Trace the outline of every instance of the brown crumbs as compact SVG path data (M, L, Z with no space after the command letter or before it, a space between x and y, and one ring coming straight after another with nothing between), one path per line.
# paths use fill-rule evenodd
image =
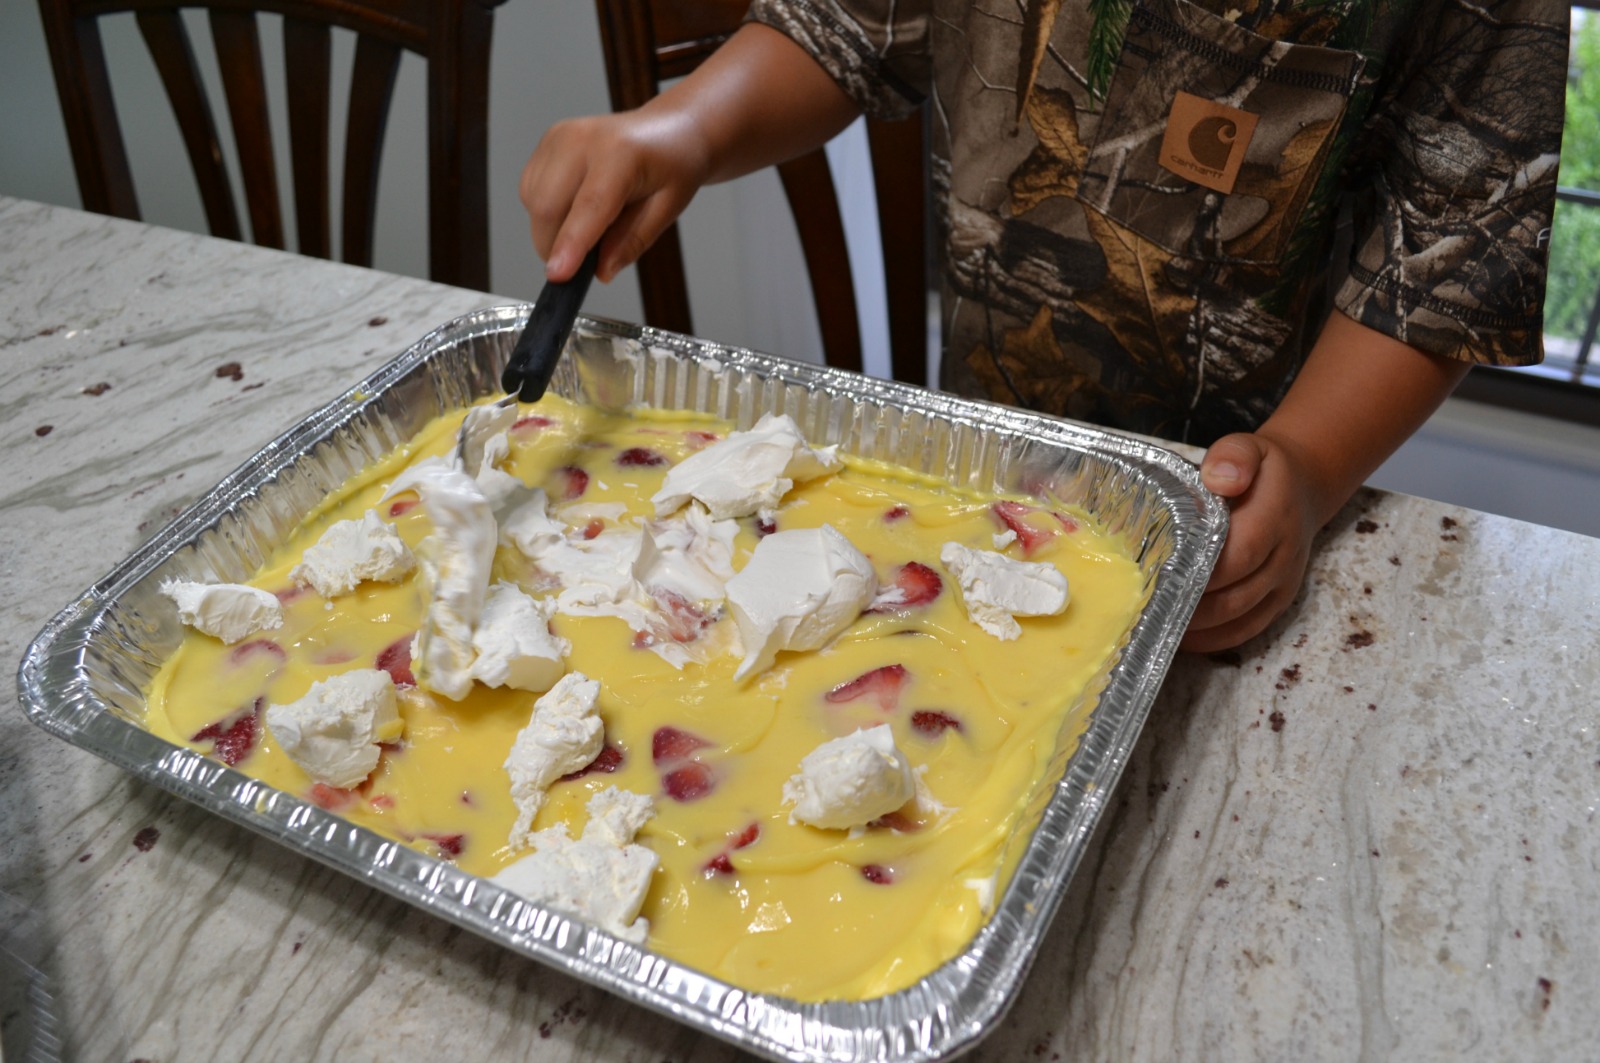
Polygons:
M1401 559L1396 555L1392 555L1387 559L1392 566L1399 567L1401 564Z
M35 436L42 437L49 435L53 430L53 425L46 424L40 426L35 429Z
M388 318L385 316L374 316L368 320L369 327L380 327L384 325L388 322Z
M1371 646L1375 640L1375 636L1369 631L1364 629L1353 633L1346 638L1345 645L1347 649L1357 649Z
M1275 733L1282 731L1285 723L1285 716L1281 710L1274 710L1269 717L1271 728Z
M1214 884L1215 888L1224 888L1229 885L1229 880L1224 877L1219 877Z
M138 831L134 837L133 842L134 847L142 852L148 852L153 848L160 836L159 830L153 826L148 826Z
M82 394L93 396L99 396L111 389L111 385L107 382L103 381L82 389Z
M1368 519L1361 519L1355 526L1355 531L1359 534L1370 534L1378 530L1379 526L1375 521Z
M237 362L229 362L217 367L215 371L215 376L219 378L225 378L230 379L236 382L243 378L242 366Z

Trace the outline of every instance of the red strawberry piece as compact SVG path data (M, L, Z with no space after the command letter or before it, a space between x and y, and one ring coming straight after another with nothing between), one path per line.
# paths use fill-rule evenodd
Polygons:
M662 778L664 792L671 798L680 802L688 802L702 797L714 790L715 780L710 767L697 760L691 760L682 766L665 773Z
M1077 521L1069 515L1056 511L1050 511L1061 526L1065 532L1070 534L1079 530L1079 525Z
M605 524L603 519L596 517L587 522L581 532L581 535L584 540L592 540L599 536L604 530Z
M1029 554L1052 539L1055 533L1052 529L1035 526L1026 520L1027 515L1037 510L1018 502L1002 500L992 504L991 511L1004 526L1015 533L1022 546L1024 554Z
M551 418L537 414L530 414L517 419L511 426L511 432L533 432L550 426L555 423Z
M714 856L704 865L703 870L707 877L719 874L726 875L731 875L735 873L735 869L728 852L721 852Z
M937 737L947 730L963 731L963 725L957 717L943 711L927 709L914 711L911 715L911 725L916 731L931 737Z
M879 817L868 824L869 827L888 829L900 833L911 833L921 829L922 824L901 811L896 810Z
M238 665L253 657L259 656L272 657L281 662L286 660L286 652L280 644L270 639L255 639L232 646L229 655L230 664Z
M777 531L777 527L775 519L769 518L759 518L755 526L758 536L765 537L772 534Z
M624 755L621 749L615 745L607 743L593 761L584 767L560 777L559 781L573 781L593 773L612 773L618 770L624 762Z
M910 515L909 508L902 504L898 504L888 509L884 514L883 519L887 522L896 522L906 518Z
M689 430L684 434L691 449L698 450L718 441L720 437L715 433L702 430Z
M340 811L358 802L359 796L355 790L338 788L319 782L313 784L308 795L312 802L325 810Z
M395 500L388 508L387 513L390 518L398 518L411 510L420 504L420 498L414 496Z
M882 591L866 611L870 613L880 613L898 609L925 605L936 599L942 591L943 583L938 573L930 567L919 562L908 562L897 571L893 586Z
M334 649L330 648L321 652L314 657L313 662L319 665L333 665L345 663L355 659L355 654L347 649Z
M265 699L259 698L250 705L206 726L192 736L191 741L197 742L209 740L213 742L213 754L224 763L231 766L239 763L251 753L258 737L260 725L260 714Z
M658 766L669 766L674 762L691 758L700 749L709 747L711 743L689 732L670 726L664 726L657 729L652 738L652 761Z
M460 856L464 849L465 839L465 834L444 834L424 832L421 836L435 845L446 859L453 859Z
M668 460L665 456L651 449L642 447L635 447L620 451L615 460L617 465L624 467L654 467L667 464Z
M881 885L892 884L895 879L892 870L884 865L874 864L865 864L860 867L860 873L867 881Z
M582 496L587 489L589 482L589 474L584 470L576 466L565 466L556 470L553 475L554 483L551 495L561 501L572 501Z
M696 603L669 589L656 587L650 589L650 594L660 607L662 616L666 624L666 636L679 643L693 642L716 620Z
M470 807L475 807L475 800L471 792L464 790L459 797L459 801L464 805Z
M760 827L758 823L752 822L732 840L732 848L736 850L747 847L755 842L760 837Z
M875 699L883 711L893 711L898 705L900 692L909 678L909 672L903 665L893 664L874 669L827 692L825 699L830 703L838 704L869 696Z
M377 655L375 667L389 673L396 687L415 687L416 681L412 668L411 645L413 636L407 635L389 645Z
M391 810L395 805L395 800L392 795L384 794L368 797L368 802L373 808L381 810Z
M310 593L310 588L296 584L273 592L281 605L288 605Z

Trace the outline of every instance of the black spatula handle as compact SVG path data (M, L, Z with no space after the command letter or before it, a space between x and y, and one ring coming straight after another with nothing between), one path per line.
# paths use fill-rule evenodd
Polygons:
M538 297L527 324L516 343L501 378L502 388L508 393L516 393L521 402L536 402L545 392L597 269L599 251L598 244L587 255L572 278L565 282L548 282Z

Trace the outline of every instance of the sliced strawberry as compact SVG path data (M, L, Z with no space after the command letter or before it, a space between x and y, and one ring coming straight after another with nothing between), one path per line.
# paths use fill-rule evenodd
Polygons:
M710 767L698 760L691 760L680 767L665 773L662 778L664 792L671 798L680 802L688 802L709 794L715 788L715 779Z
M584 470L576 466L565 466L556 470L552 475L552 485L551 496L560 501L573 501L584 494L589 484L589 474Z
M215 757L230 766L238 764L252 752L259 734L260 724L260 714L264 706L264 698L258 698L250 705L206 726L192 736L191 741L197 742L209 740L213 742L213 753Z
M731 858L731 853L751 845L760 837L760 827L758 823L753 822L737 835L730 836L730 840L725 848L711 858L702 868L707 877L718 874L733 875L736 870Z
M754 843L759 837L761 832L759 823L752 822L738 835L733 838L731 847L735 850L745 848Z
M650 588L650 594L660 607L662 616L666 622L666 634L674 641L680 643L692 642L715 622L715 616L709 614L698 604L667 588Z
M866 880L875 884L885 885L894 883L894 876L892 870L884 865L874 864L865 864L860 867L860 873Z
M288 605L310 593L310 588L297 584L273 592L281 605Z
M755 529L758 536L763 538L777 532L777 525L775 519L771 518L758 518L755 525Z
M612 773L620 769L625 760L624 754L618 746L607 743L593 761L584 767L560 777L559 781L573 781L593 773Z
M1030 554L1053 538L1056 533L1053 529L1040 527L1027 521L1027 515L1037 512L1036 508L1012 501L1003 500L992 503L991 510L999 521L1016 535L1025 555Z
M958 718L944 711L927 709L913 711L910 721L913 729L929 737L937 737L947 730L953 730L960 732L964 730L962 723Z
M617 465L623 467L655 467L667 464L668 460L665 456L651 449L642 447L635 447L620 451L615 460Z
M684 434L691 449L698 450L718 441L721 437L715 433L702 430L689 430Z
M888 829L900 833L911 833L920 830L923 824L898 809L885 814L870 822L869 827Z
M870 613L879 613L929 604L939 596L943 587L942 579L934 569L919 562L908 562L897 571L893 585L881 592L866 611Z
M1069 515L1056 511L1051 511L1051 515L1056 519L1066 533L1073 533L1079 530L1079 525L1077 521Z
M416 687L416 680L411 668L412 660L411 653L412 635L407 635L389 645L377 655L375 667L389 673L396 687Z
M908 517L911 514L909 508L902 504L897 504L886 511L883 516L884 521L891 523L900 521Z
M395 807L395 800L393 796L388 794L379 794L368 798L368 804L374 808L380 810L389 810Z
M359 795L354 789L345 789L318 782L311 786L308 795L313 803L328 811L341 811L355 804L359 799Z
M735 873L735 868L728 853L721 852L711 858L703 867L703 871L707 877L720 874L725 875L731 875Z
M586 541L596 539L604 530L605 526L605 522L602 518L596 517L588 521L581 531L581 537Z
M658 766L669 765L673 762L690 758L700 749L710 747L710 742L689 732L669 726L664 726L657 729L652 738L652 761Z
M903 665L893 664L877 668L835 687L824 696L827 702L835 704L845 703L863 697L873 697L884 711L893 711L898 705L901 690L909 679L909 672Z
M390 518L399 518L420 504L420 498L413 496L396 499L388 508L387 513Z
M461 855L465 846L465 835L460 833L454 834L444 834L423 832L421 836L435 845L446 859L452 860Z
M337 648L328 648L316 654L313 658L313 663L324 666L328 666L346 663L355 659L355 654L347 649Z
M514 432L523 433L534 432L550 426L555 423L553 419L543 415L531 414L519 418L513 423L510 430Z
M238 665L254 656L264 656L276 658L278 662L286 661L287 653L280 644L270 639L261 638L240 643L232 647L229 654L229 664Z

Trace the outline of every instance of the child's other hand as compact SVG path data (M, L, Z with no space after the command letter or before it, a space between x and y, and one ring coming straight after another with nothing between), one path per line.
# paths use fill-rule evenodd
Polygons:
M1209 448L1201 465L1202 480L1208 489L1230 502L1230 529L1220 557L1180 647L1186 651L1209 652L1232 648L1261 632L1290 605L1302 582L1323 505L1303 465L1289 446L1263 433L1240 433L1221 438Z
M587 252L604 237L597 275L604 282L635 261L678 216L707 177L709 156L692 120L681 113L646 109L563 121L548 129L523 169L519 195L530 217L532 239L550 280L569 279Z

